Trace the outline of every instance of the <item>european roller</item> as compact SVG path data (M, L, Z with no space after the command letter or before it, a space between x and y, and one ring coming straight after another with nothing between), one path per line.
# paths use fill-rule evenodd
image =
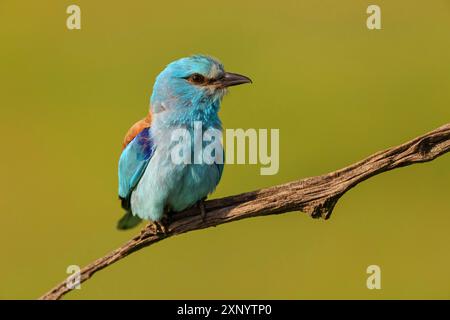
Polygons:
M195 123L201 123L203 132L209 129L222 130L220 118L218 114L222 99L226 93L228 87L252 82L247 76L226 72L222 64L215 59L201 54L177 60L171 63L156 77L150 101L150 110L146 117L133 125L129 130L125 137L118 167L119 187L119 198L126 213L118 223L118 229L127 229L135 226L143 219L153 221L158 227L163 227L162 219L174 212L178 212L198 204L202 217L206 213L202 202L217 186L221 178L223 170L223 162L205 163L179 163L172 160L172 151L175 146L172 135L175 129L183 129L193 133Z

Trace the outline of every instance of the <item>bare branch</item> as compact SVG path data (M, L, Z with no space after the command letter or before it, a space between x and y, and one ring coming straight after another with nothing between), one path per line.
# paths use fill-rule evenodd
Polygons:
M359 162L337 171L323 175L304 179L281 185L228 197L207 201L205 207L208 213L203 221L198 209L190 209L174 215L172 220L168 226L166 234L160 233L150 224L143 228L140 233L118 249L93 262L81 270L81 282L85 281L98 271L112 264L136 251L169 237L180 234L246 218L297 211L305 212L314 218L329 219L335 205L343 194L361 182L377 174L408 165L430 161L444 154L450 150L450 123L401 145L377 153ZM66 279L39 299L57 300L71 290L66 284Z

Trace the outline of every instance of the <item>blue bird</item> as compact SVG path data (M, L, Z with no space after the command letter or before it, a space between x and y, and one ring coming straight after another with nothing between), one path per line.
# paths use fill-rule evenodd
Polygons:
M150 103L150 110L147 116L132 126L125 137L118 170L119 184L119 197L126 212L117 225L118 229L127 229L135 226L143 219L153 221L158 227L163 227L162 218L173 212L179 212L198 203L203 217L205 213L203 201L216 187L221 178L223 170L223 162L208 163L175 163L171 155L175 146L172 136L173 130L184 129L193 135L194 123L201 123L203 132L209 129L222 130L221 123L218 114L222 98L226 93L228 87L252 82L249 77L225 71L223 65L216 59L201 54L177 60L169 64L156 78Z

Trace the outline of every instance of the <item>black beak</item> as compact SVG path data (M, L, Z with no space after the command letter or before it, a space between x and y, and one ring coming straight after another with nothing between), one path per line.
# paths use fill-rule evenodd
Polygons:
M243 75L232 73L226 72L224 76L220 79L217 80L217 83L223 87L227 87L234 86L247 83L252 83L251 79Z

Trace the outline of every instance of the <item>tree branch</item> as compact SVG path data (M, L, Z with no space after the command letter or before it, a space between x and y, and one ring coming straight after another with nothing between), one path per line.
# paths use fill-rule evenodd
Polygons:
M80 273L80 281L84 282L99 270L103 269L134 252L169 237L180 234L242 219L259 216L278 214L295 211L302 211L315 218L329 219L335 205L343 194L361 182L377 174L408 165L430 161L444 154L450 150L450 123L401 145L376 153L361 161L340 170L328 174L304 179L281 185L228 197L207 201L204 206L208 212L203 222L198 209L193 208L174 215L165 234L159 232L150 224L143 228L139 234L119 248L83 268ZM73 278L73 274L39 299L57 300L72 289L65 284Z

